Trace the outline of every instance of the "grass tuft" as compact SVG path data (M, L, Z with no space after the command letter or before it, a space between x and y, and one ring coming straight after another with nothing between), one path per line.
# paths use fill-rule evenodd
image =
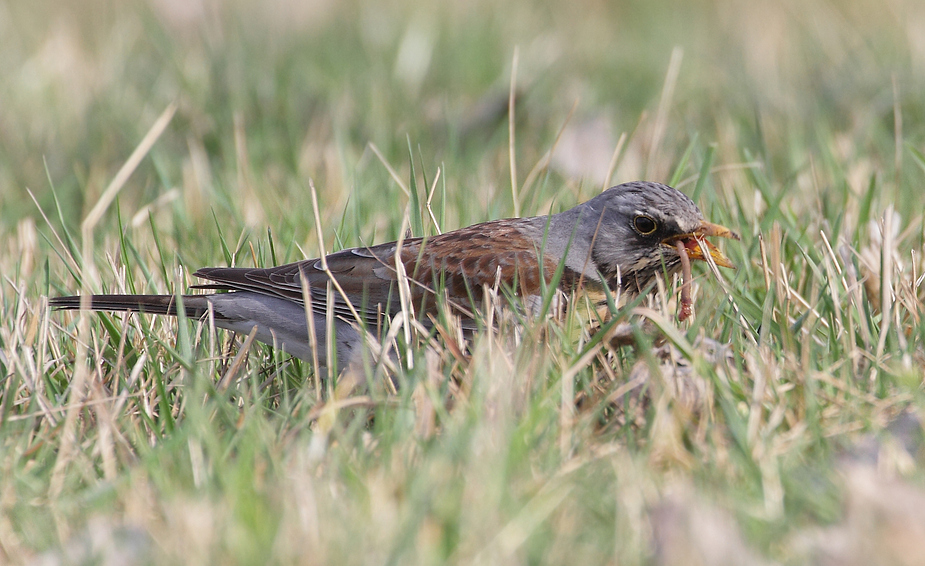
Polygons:
M925 364L925 222L920 199L925 170L922 33L925 11L915 0L804 5L744 2L526 3L319 2L304 4L57 3L43 0L0 6L0 341L0 563L496 563L683 564L921 563L923 559L923 379ZM431 332L408 317L390 329L403 363L392 369L369 365L366 388L320 382L313 368L245 337L214 331L207 321L48 312L47 296L79 291L183 293L201 265L274 265L342 248L444 231L486 219L562 211L607 186L646 175L690 193L710 220L737 229L743 240L724 245L737 271L694 270L694 318L677 323L677 281L634 303L611 295L605 308L577 298L556 317L525 319L503 308L503 291L486 291L485 330L465 346L457 321L444 312Z

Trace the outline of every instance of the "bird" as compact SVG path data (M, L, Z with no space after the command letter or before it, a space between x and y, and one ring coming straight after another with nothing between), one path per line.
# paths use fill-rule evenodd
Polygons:
M721 267L734 268L734 264L706 237L740 239L731 229L706 221L697 205L681 191L659 182L637 181L613 186L585 202L562 212L539 216L493 220L428 237L410 237L394 242L344 249L325 256L267 268L209 267L199 269L192 275L207 281L192 288L210 292L182 295L182 312L176 295L91 295L88 299L78 295L51 298L50 306L57 310L117 311L202 318L208 315L216 327L246 334L255 332L255 340L282 348L286 353L336 372L360 361L367 334L386 318L402 311L400 284L407 283L405 296L421 321L437 310L439 304L449 305L467 329L475 328L474 318L483 286L502 286L521 299L521 304L536 304L549 284L568 296L580 289L592 294L607 290L636 294L650 292L658 275L670 276L680 270L684 252L690 260L711 261ZM335 359L327 360L326 308L333 304ZM314 348L309 336L310 328L315 332Z

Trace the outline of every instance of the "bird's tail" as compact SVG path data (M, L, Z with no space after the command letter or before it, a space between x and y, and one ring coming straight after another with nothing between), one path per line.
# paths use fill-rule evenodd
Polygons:
M90 295L89 300L89 310L102 311L139 312L151 314L178 316L177 295ZM205 295L183 295L182 300L186 317L199 318L208 311L208 300ZM83 296L65 296L50 299L49 303L51 307L57 310L80 310L83 306Z

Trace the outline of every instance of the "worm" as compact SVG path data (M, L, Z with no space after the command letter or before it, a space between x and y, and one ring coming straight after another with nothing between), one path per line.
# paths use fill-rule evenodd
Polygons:
M676 246L678 250L681 262L682 276L682 282L680 298L680 304L678 316L678 321L684 321L692 315L693 311L693 302L691 296L691 278L692 278L690 261L684 241L678 241Z

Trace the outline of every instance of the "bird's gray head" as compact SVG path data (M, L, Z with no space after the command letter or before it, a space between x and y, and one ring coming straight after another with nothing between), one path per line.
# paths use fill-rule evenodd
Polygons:
M637 181L613 187L572 210L580 214L576 237L591 242L590 256L597 269L612 289L619 285L626 291L639 292L645 290L658 273L672 274L680 268L681 262L677 244L682 241L691 260L706 260L700 243L718 266L729 267L734 266L720 251L705 240L707 236L738 238L731 230L706 221L699 209L689 197L669 186L652 182Z

